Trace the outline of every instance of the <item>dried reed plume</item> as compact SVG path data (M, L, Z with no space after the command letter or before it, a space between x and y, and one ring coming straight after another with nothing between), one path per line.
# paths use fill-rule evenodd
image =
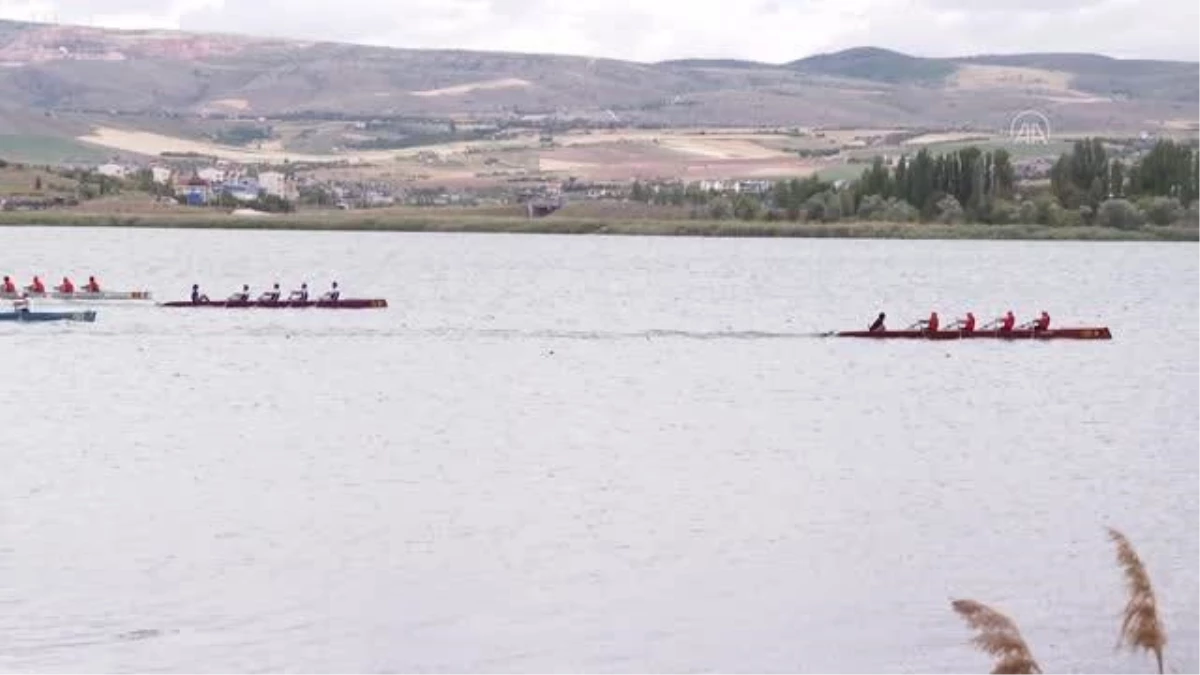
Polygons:
M1163 649L1167 641L1165 631L1157 612L1157 603L1147 571L1133 547L1123 534L1112 528L1108 528L1109 537L1117 544L1118 561L1124 571L1130 598L1125 608L1119 645L1127 643L1131 650L1142 649L1153 652L1156 658L1159 674L1163 673Z
M992 674L1027 674L1042 673L1014 622L1003 614L977 601L963 599L952 601L952 608L964 618L970 627L979 631L978 635L971 640L972 644L997 659Z

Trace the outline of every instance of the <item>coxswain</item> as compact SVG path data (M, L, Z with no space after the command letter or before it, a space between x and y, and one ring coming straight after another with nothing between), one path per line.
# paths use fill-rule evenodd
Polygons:
M229 297L229 300L235 302L249 302L250 298L250 292L248 284L244 284L242 289L240 292L236 292Z
M331 286L331 290L322 296L321 300L325 301L336 302L340 297L340 291L338 287L338 283L334 281Z
M307 302L309 297L308 287L306 282L301 284L300 290L291 291L289 299L291 301Z
M15 284L9 276L4 276L2 286L0 286L0 291L6 294L14 294L18 292Z
M91 293L97 293L101 292L100 286L96 280L94 276L89 276L88 281L84 288L85 291Z
M280 298L281 294L280 288L278 283L275 283L271 290L263 292L259 297L259 302L278 302Z
M869 332L875 332L886 331L885 322L886 316L884 312L880 312L878 316L869 328Z
M75 287L68 277L63 277L62 283L54 289L60 292L69 294L75 292Z
M974 331L976 324L976 319L972 312L968 312L964 319L960 319L953 323L949 328L957 328L964 332L970 332Z
M918 321L917 324L918 327L929 332L936 332L939 327L939 318L936 311L932 311L928 319L923 321Z
M30 292L37 294L44 294L46 291L44 284L39 277L35 275L30 286L26 289Z
M200 304L210 302L208 296L201 293L198 284L193 284L191 292L191 302L194 304Z

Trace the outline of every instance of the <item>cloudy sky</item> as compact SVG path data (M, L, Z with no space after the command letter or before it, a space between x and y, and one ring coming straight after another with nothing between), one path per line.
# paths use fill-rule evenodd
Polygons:
M401 47L474 49L573 54L649 61L686 57L737 58L782 62L819 52L864 45L879 46L927 56L1038 51L1087 51L1127 58L1158 58L1196 61L1200 56L1200 4L1195 0L1159 0L1151 4L1135 0L336 0L0 0L0 18L76 23L119 28L165 28L342 41Z

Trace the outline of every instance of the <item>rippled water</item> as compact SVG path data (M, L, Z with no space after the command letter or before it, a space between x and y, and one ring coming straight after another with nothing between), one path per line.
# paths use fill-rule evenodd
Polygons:
M341 282L348 296L388 298L384 311L208 311L105 303L95 324L0 325L0 652L4 671L672 671L985 672L991 667L948 602L966 596L993 604L1016 619L1046 671L1152 672L1151 659L1114 650L1125 596L1105 526L1122 528L1148 563L1170 631L1166 665L1176 673L1200 669L1198 641L1198 268L1194 244L912 242L170 231L0 229L0 268L19 277L97 274L112 289L150 288L160 300L182 298L193 281L220 296L241 285ZM1057 325L1109 325L1113 342L897 343L812 338L811 332L864 326L882 309L899 325L935 309L994 316L1011 306L1022 319L1047 308Z

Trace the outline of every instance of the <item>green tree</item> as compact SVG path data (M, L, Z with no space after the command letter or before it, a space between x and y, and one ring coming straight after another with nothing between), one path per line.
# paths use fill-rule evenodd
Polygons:
M1195 201L1200 191L1198 180L1200 173L1197 164L1197 153L1190 145L1186 145L1169 140L1161 140L1144 156L1137 161L1129 172L1128 194L1132 196L1165 196L1178 198L1182 204L1187 205Z
M1140 201L1138 205L1145 215L1147 221L1155 225L1166 226L1183 219L1186 211L1177 197L1149 197Z
M738 194L733 203L733 213L735 217L744 220L754 220L759 216L761 209L761 203L755 198L746 194Z
M1141 226L1144 221L1144 215L1134 204L1125 199L1111 199L1103 202L1095 214L1095 223L1101 226L1122 229L1135 229Z
M1125 197L1125 166L1123 162L1118 159L1114 159L1110 164L1109 186L1110 192L1113 197Z
M708 214L711 219L720 220L728 219L732 214L732 205L726 196L719 196L710 202L708 208Z
M1077 140L1071 153L1064 153L1055 164L1051 172L1051 184L1054 195L1064 207L1072 209L1087 206L1094 210L1102 201L1108 198L1110 176L1111 172L1106 152L1100 139Z

